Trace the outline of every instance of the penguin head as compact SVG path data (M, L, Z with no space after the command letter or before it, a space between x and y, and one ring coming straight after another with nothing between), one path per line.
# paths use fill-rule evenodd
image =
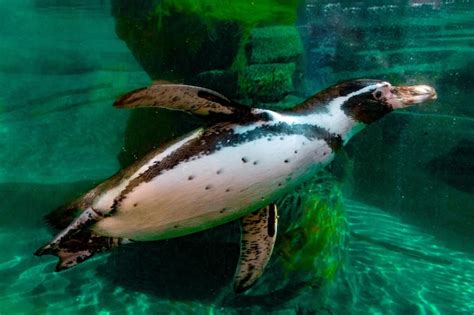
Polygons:
M423 103L429 100L436 99L436 91L431 87L426 85L404 86L392 86L389 82L377 80L355 80L338 85L339 95L344 98L340 108L354 120L367 124L374 122L394 110L411 106L415 104Z

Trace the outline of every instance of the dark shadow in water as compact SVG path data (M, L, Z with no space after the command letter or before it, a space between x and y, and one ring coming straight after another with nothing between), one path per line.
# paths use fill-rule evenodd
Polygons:
M237 243L222 243L217 240L199 240L204 234L200 233L195 235L158 242L137 243L132 245L124 246L108 257L107 264L101 265L98 269L98 275L115 284L133 291L140 291L155 295L161 299L180 300L198 300L202 302L213 302L222 291L231 286L233 274L238 260L239 248ZM218 228L223 233L236 231L230 226L226 225Z
M281 290L265 289L266 294L258 295L250 293L246 295L236 295L232 293L232 279L238 259L239 251L239 227L237 221L204 232L180 238L157 242L137 243L124 246L111 253L109 258L100 260L95 274L106 282L105 291L100 298L111 299L109 290L119 287L135 292L145 292L163 300L197 301L231 307L239 307L257 305L267 310L275 309L296 297L311 286L307 283L290 283ZM41 217L58 206L76 197L94 185L91 181L51 185L20 183L6 183L0 185L0 209L2 217L0 226L11 228L22 228L39 229L45 226ZM87 262L76 268L67 277L73 279L77 278L81 268L94 268L94 262ZM71 295L80 294L76 279L74 284L67 288ZM31 240L31 253L46 240ZM266 270L265 276L271 278L274 271L270 268ZM399 252L400 248L394 248L389 244L381 244ZM90 281L90 279L78 277L79 281Z
M145 292L164 300L177 301L193 301L235 308L243 308L258 306L268 311L273 310L299 296L303 289L318 289L320 284L309 284L305 282L290 283L282 289L274 290L270 287L266 288L266 293L255 294L251 291L246 294L234 294L232 290L232 282L239 255L239 247L238 243L239 229L238 224L234 222L203 232L184 237L164 241L140 243L124 246L108 257L107 264L101 264L97 270L99 277L103 277L114 286L119 286L131 291ZM230 242L221 242L221 235L225 238L230 234L234 240ZM267 277L274 271L268 267L265 272Z
M449 185L457 189L471 194L474 193L474 140L465 139L461 141L446 154L438 157L430 161L426 166L429 172L435 177L440 179Z
M117 286L132 292L145 292L163 300L198 301L202 303L215 303L229 307L249 307L256 305L268 310L274 309L298 296L302 289L308 288L308 283L291 283L283 289L279 290L268 289L268 294L254 295L235 295L232 291L232 280L238 260L240 231L238 222L233 222L216 228L184 237L154 242L135 243L123 246L110 253L108 258L99 260L98 265L89 261L63 274L66 278L71 279L71 284L66 289L68 293L74 296L81 295L81 285L92 279L80 276L88 268L96 268L96 275L104 280L106 284L100 298L108 299ZM5 197L0 200L0 212L2 216L0 227L39 229L44 228L43 216L59 206L75 198L97 184L92 182L76 182L78 183L56 184L8 183L0 184L0 194ZM45 239L31 240L31 256L37 247L45 243ZM44 272L53 273L53 264L45 267ZM266 275L271 277L272 269L267 267ZM45 290L39 286L37 290ZM18 268L28 268L23 265ZM51 230L51 237L55 234Z
M90 180L81 182L58 184L19 183L0 183L0 190L0 214L2 218L0 221L0 227L17 228L35 228L40 227L43 223L42 217L49 212L81 195L96 184Z

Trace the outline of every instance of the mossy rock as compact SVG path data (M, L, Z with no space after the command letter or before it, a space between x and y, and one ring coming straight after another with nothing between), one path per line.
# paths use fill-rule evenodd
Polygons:
M233 297L233 305L244 305L249 301L264 305L271 301L275 303L280 303L280 307L296 307L309 311L318 309L324 302L340 269L343 265L348 229L343 199L337 183L327 172L323 171L316 177L317 179L302 186L293 193L288 195L277 202L279 218L278 235L273 255L262 277L245 296Z
M129 117L127 124L122 151L118 155L119 164L122 168L130 165L144 156L152 150L169 141L194 129L198 128L201 123L199 119L183 112L152 108L141 108L133 111Z
M240 67L242 58L237 56L243 55L243 48L251 31L255 27L277 24L295 25L299 0L284 1L266 0L252 2L245 0L236 0L224 4L217 0L175 0L151 1L139 0L135 1L119 0L112 0L112 11L116 21L116 31L119 37L124 40L138 61L152 78L156 80L160 79L177 80L185 82L201 72L218 69L227 71L231 66Z
M182 10L178 7L168 6L164 9L162 8L168 1L152 6L141 6L144 11L139 10L140 6L133 1L115 1L113 13L116 20L116 31L119 37L126 42L129 48L137 60L153 80L163 79L183 81L201 72L214 69L226 69L231 66L238 52L241 38L241 26L236 22L232 20L203 19L200 15L195 12Z
M263 103L259 104L259 108L264 108L279 111L289 110L293 108L298 104L302 103L302 102L306 99L292 94L289 94L282 99L277 102L265 103Z
M271 27L267 27L255 28L251 33L248 44L246 48L247 52L247 59L250 64L275 63L286 63L296 61L303 55L303 46L302 41L296 27L292 26L273 26Z
M278 101L295 90L293 82L293 77L295 73L296 67L295 63L279 63L275 64L263 64L251 65L245 68L240 79L240 87L242 94L250 96L251 100L266 102L273 102Z
M220 93L229 98L238 98L238 77L236 71L226 70L210 70L212 71L201 72L188 82L191 83L189 84L205 87L216 91Z

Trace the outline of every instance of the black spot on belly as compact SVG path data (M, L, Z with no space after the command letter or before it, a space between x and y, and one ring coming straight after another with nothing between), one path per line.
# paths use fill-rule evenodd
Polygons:
M298 154L298 150L295 150L294 153L297 154Z
M174 228L178 228L180 226L178 225L174 225Z
M289 159L285 159L284 161L285 163L289 163Z
M220 169L216 171L217 176L218 175L222 173L222 169Z
M228 209L224 208L223 208L218 212L223 213Z
M224 191L226 192L230 192L231 190L232 189L228 188Z
M148 182L161 175L164 171L172 169L184 162L199 159L212 153L223 147L235 146L253 141L259 139L279 138L283 140L288 136L298 135L303 136L308 140L303 143L304 146L308 141L315 139L325 140L332 148L342 143L339 135L333 134L323 128L308 124L289 124L281 122L276 124L265 124L242 134L234 132L234 128L231 122L226 123L222 123L206 129L200 135L192 137L184 144L163 159L158 163L151 165L147 170L131 180L128 184L115 199L111 211L112 213L119 208L120 204L133 189L144 182ZM250 158L241 156L243 163L247 163ZM259 116L258 120L266 121L270 118ZM244 114L250 112L247 108Z
M280 183L278 183L278 186L281 187L283 185L280 181Z
M258 161L255 161L254 160L253 165L257 165L258 163Z
M134 203L134 205L132 206L137 207L138 205L138 203Z
M205 185L205 190L209 190L213 187L211 185L207 185L206 187Z
M191 174L189 177L188 175L188 180L193 180L194 178L193 174L192 176Z

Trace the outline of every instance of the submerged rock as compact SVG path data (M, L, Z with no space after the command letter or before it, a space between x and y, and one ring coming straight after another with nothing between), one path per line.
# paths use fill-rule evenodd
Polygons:
M254 29L251 33L247 47L248 61L251 64L274 63L284 63L297 61L303 55L303 44L297 29L293 26L274 26L270 27L263 27Z
M116 31L119 37L124 40L135 57L152 79L184 80L204 71L215 69L226 69L231 66L238 52L242 32L241 25L232 19L224 20L208 16L204 17L191 8L187 9L170 1L142 3L144 1L128 1L116 0L112 2L113 14L116 20Z
M243 74L240 80L240 88L243 94L251 96L252 100L256 100L266 102L273 102L278 101L295 90L293 82L293 77L295 73L296 69L295 63L277 63L273 64L261 64L248 66L243 72Z
M189 81L190 84L195 85L202 86L219 92L227 97L232 98L238 98L238 77L236 72L231 70L212 70L210 71L201 72Z

